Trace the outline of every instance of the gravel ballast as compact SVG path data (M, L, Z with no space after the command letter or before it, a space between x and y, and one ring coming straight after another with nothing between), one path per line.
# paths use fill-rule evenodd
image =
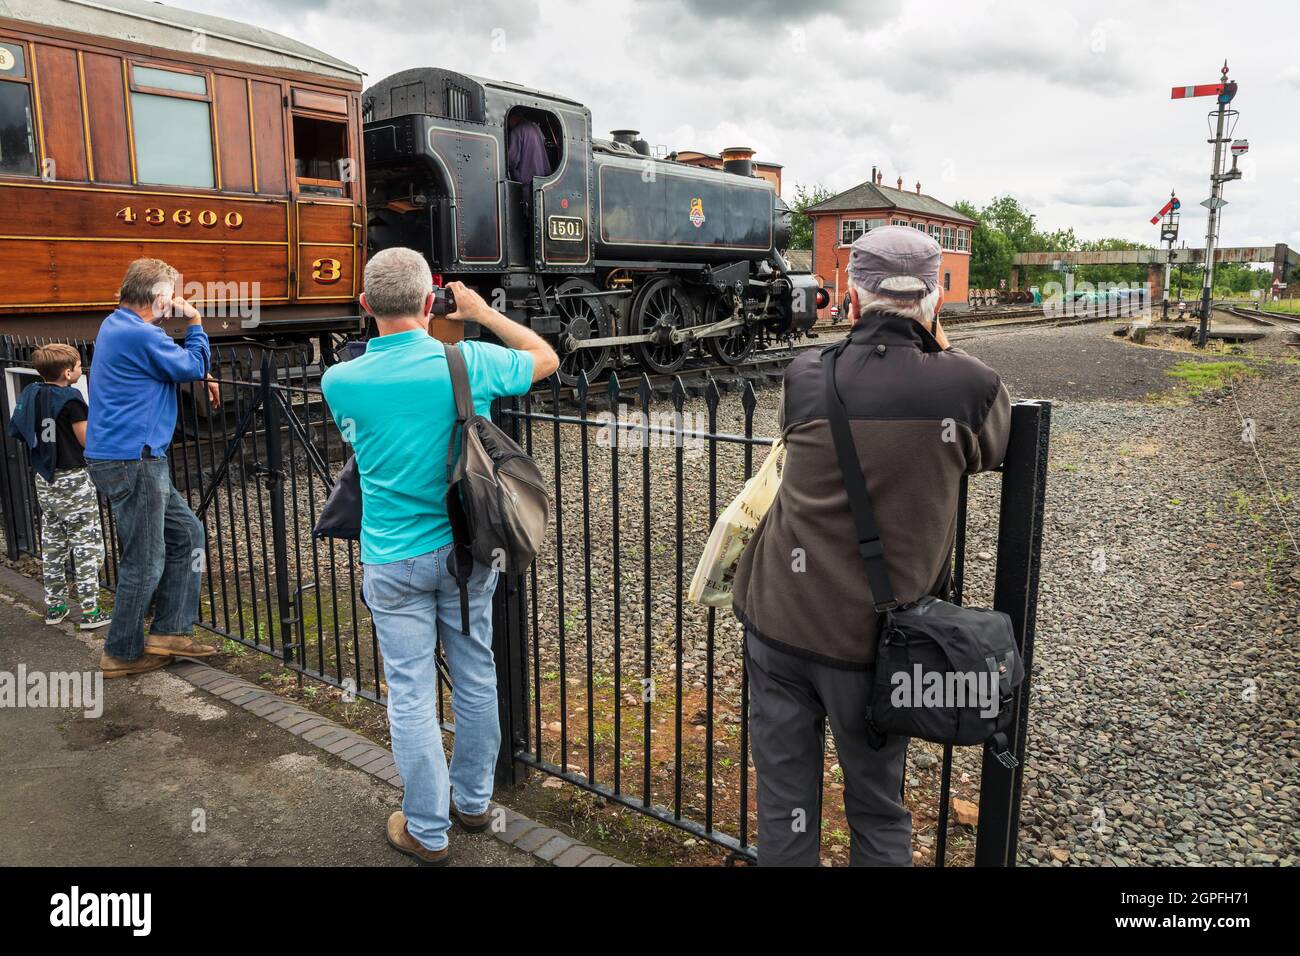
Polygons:
M1297 636L1300 632L1300 558L1292 536L1300 527L1296 498L1300 467L1299 361L1275 336L1258 348L1207 359L1245 361L1255 377L1177 402L1162 369L1194 355L1134 346L1111 338L1104 326L1019 335L968 346L1002 371L1017 395L1031 382L1055 398L1028 760L1024 780L1021 857L1026 863L1292 865L1300 845L1297 817ZM1162 390L1157 401L1078 401L1109 392L1135 397ZM1255 422L1255 446L1243 441L1243 418ZM1045 380L1042 368L1065 363Z

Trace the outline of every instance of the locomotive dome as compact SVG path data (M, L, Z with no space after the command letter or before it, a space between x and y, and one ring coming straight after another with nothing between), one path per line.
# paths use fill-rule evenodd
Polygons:
M112 4L95 0L0 0L0 16L113 40L145 44L167 52L193 53L196 30L204 36L205 55L253 66L296 71L360 83L362 76L359 68L295 40L258 27L215 16L175 8L148 0L112 0Z

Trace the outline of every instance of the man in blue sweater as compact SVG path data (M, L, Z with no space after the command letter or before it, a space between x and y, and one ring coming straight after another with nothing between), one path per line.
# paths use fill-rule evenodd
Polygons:
M106 679L157 669L177 656L198 657L215 655L215 649L192 640L191 632L197 617L205 549L204 527L172 484L166 454L177 418L176 384L209 378L210 346L197 310L177 295L178 271L158 259L138 259L129 266L119 292L119 307L103 321L96 339L89 381L89 414L85 452L86 466L96 487L110 504L121 548L114 611L100 666ZM157 322L177 312L189 319L183 346L176 344ZM144 619L152 601L155 613L148 637L143 634ZM219 399L214 381L207 386L214 407Z

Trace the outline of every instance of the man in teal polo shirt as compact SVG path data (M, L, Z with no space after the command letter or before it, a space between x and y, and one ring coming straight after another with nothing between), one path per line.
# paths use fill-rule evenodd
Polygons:
M446 510L446 451L455 417L455 404L443 344L428 334L434 287L428 263L414 250L393 247L376 254L366 265L361 306L375 318L379 333L361 357L328 369L321 382L324 396L345 440L353 446L362 490L361 558L364 565L363 594L372 614L383 657L393 752L404 786L403 809L390 815L386 835L393 847L427 865L447 862L450 817L472 832L485 829L500 738L490 610L498 572L477 562L469 579L470 633L462 633L459 590L448 565L453 535ZM491 309L476 292L453 281L457 310L448 319L477 322L504 343L461 342L477 413L487 415L493 399L523 393L559 366L554 350L534 332ZM436 709L436 645L441 638L451 675L456 729L449 775Z

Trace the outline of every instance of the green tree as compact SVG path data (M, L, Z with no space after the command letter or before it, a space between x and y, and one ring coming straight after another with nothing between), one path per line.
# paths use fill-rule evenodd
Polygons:
M986 226L996 229L1009 239L1015 251L1044 251L1043 238L1035 226L1036 217L1025 208L1018 200L1010 196L994 197L992 202L982 210L979 217Z
M791 204L791 221L790 236L788 248L804 250L811 249L813 237L812 219L806 212L808 207L836 195L832 190L820 185L815 185L810 188L796 183L794 200Z
M1000 280L1008 277L1012 268L1012 260L1016 249L1009 237L999 229L988 224L985 217L988 210L977 210L971 202L962 200L953 207L964 215L976 220L976 225L972 226L969 283L972 288L996 288Z

